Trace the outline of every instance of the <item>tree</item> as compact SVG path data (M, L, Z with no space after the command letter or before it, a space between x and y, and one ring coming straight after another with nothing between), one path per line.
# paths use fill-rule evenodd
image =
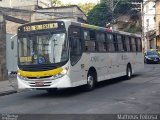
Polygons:
M87 3L83 4L82 3L78 4L78 5L85 14L88 15L88 12L92 10L96 4L94 3Z
M88 13L88 20L89 24L91 24L99 26L105 27L107 23L112 21L112 15L109 8L104 4L102 3L98 4Z
M122 29L128 32L140 32L141 29L140 28L141 24L140 19L140 15L138 11L134 11L131 9L135 7L135 6L131 4L132 0L113 0L113 2L112 4L112 0L100 0L100 4L97 5L89 12L88 16L88 20L90 24L92 24L100 26L105 26L106 23L116 24L117 24L116 22L120 16L130 16L130 22ZM113 22L114 20L114 23Z
M63 5L61 1L59 0L50 0L53 6L62 6Z

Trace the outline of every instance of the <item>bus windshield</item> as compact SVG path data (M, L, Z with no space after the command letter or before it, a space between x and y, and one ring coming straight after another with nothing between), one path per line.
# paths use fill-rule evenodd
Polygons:
M68 52L66 39L66 35L64 32L58 33L53 33L47 32L49 33L41 34L28 35L21 37L20 36L18 41L19 51L19 65L33 65L46 64L50 64L63 62L68 60Z

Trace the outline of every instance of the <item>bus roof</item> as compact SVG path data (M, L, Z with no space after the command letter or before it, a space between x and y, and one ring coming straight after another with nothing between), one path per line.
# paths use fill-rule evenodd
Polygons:
M57 20L43 20L34 22L28 23L21 25L23 26L36 23L45 22L58 21L65 22L69 22L73 25L80 26L81 27L88 28L96 30L98 30L106 32L110 32L122 34L131 36L140 37L141 37L141 35L130 33L122 31L113 30L108 28L102 27L97 26L84 23L82 23L74 21L64 19L61 19Z

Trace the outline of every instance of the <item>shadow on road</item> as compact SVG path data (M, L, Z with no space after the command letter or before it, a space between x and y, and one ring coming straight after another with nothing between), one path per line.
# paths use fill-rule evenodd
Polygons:
M42 90L38 91L35 90L33 91L39 94L35 94L29 97L36 98L44 98L42 97L47 98L45 97L50 98L64 98L76 96L82 94L87 94L89 93L94 92L99 89L113 85L120 83L124 81L126 81L125 77L120 77L118 78L112 79L100 82L97 83L95 89L93 91L89 91L89 92L84 91L83 86L73 88L59 89L58 90L53 92L54 93L48 93L47 91L43 90L43 92L39 92ZM136 74L129 80L131 80L136 77L141 75L137 74Z

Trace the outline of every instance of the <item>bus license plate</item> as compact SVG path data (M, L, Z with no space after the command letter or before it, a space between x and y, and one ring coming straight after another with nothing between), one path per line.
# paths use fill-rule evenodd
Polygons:
M37 86L43 86L44 84L44 82L42 81L36 81L35 84Z

